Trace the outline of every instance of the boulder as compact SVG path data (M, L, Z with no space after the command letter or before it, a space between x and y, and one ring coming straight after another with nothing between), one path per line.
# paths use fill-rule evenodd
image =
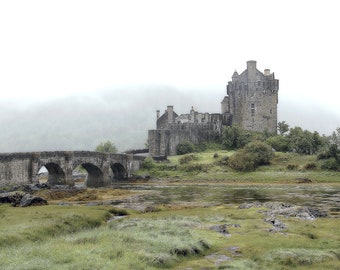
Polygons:
M4 193L0 193L0 203L9 203L15 206L20 203L21 198L23 197L25 193L21 192L8 192Z
M25 194L21 199L19 205L19 206L23 207L32 206L43 205L47 205L47 201L44 199L40 197L33 196L29 194Z

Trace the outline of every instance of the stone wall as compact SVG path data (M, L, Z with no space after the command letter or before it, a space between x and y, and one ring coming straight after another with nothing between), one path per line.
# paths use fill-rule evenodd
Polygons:
M222 126L220 121L218 124L208 123L210 124L200 124L190 123L176 124L169 126L169 129L164 130L149 130L148 135L149 153L153 156L176 155L176 148L179 143L188 141L194 144L211 141L215 139L220 134Z

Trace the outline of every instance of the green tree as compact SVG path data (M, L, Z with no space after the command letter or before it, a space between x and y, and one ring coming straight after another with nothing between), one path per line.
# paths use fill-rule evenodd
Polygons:
M99 152L108 153L117 153L117 149L113 142L109 141L105 141L107 142L102 142L98 145L96 146L95 151Z
M317 153L321 148L324 144L324 141L317 131L313 133L307 130L302 130L302 128L300 127L293 127L295 128L291 128L289 133L287 137L288 137L290 146L291 149L300 154L306 154L308 155Z
M246 132L237 126L227 126L223 131L222 138L222 142L223 146L227 149L236 149L244 147L249 141L250 143L250 134Z
M277 151L282 152L288 152L289 150L289 140L286 136L278 135L277 136L273 136L267 139L266 142L268 144L274 149Z
M285 135L283 134L289 131L289 125L284 121L280 121L282 122L278 122L277 127L280 134L281 135Z

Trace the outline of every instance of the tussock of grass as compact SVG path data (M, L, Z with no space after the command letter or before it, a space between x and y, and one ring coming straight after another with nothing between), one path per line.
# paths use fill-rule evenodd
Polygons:
M268 252L264 257L268 260L278 262L279 264L294 267L306 265L310 265L326 261L333 261L339 259L333 251L328 251L313 249L279 249L272 251Z

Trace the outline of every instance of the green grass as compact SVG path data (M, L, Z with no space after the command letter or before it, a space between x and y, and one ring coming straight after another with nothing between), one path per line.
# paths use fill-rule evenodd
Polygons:
M209 151L198 153L193 153L194 158L182 165L180 161L184 156L173 156L169 157L169 163L158 163L150 170L141 170L136 174L142 174L149 173L153 178L174 179L209 182L210 181L218 181L234 183L279 183L283 184L292 183L296 183L296 178L307 178L311 180L315 183L340 183L340 172L324 170L320 168L322 161L317 161L316 155L301 155L294 153L284 153L276 152L269 165L260 166L254 172L239 172L232 169L224 164L224 159L234 153L233 151L219 150L214 151ZM293 169L289 169L289 165L294 165ZM315 165L315 168L309 169L307 168L314 167L309 164ZM216 153L218 157L213 157Z
M340 236L337 219L323 218L311 221L305 221L294 218L281 218L288 228L281 232L275 233L268 232L272 225L265 222L259 208L239 209L235 206L222 205L202 208L173 207L158 205L159 212L142 213L131 212L125 218L106 223L111 214L125 213L108 206L96 207L78 206L74 207L48 206L25 208L15 208L1 204L0 210L1 220L0 224L1 240L0 269L161 269L308 269L339 269L340 249ZM231 237L227 237L209 229L212 225L226 224ZM218 264L204 255L217 254L229 256L233 259ZM57 233L53 230L46 233L46 228L62 228ZM238 252L237 256L230 251L230 247L237 247ZM37 236L41 232L38 239L25 236L32 233ZM13 236L17 236L14 242ZM11 241L5 240L11 237Z

